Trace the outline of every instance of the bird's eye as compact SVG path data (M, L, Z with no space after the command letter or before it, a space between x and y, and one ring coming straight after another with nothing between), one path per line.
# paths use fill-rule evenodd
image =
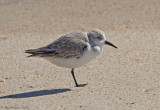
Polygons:
M99 35L98 38L100 41L102 39Z

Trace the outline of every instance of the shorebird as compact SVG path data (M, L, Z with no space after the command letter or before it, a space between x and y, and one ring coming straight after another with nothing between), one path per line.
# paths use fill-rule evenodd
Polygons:
M38 57L43 58L60 67L70 68L71 69L71 73L73 77L76 87L82 87L88 84L78 84L75 77L74 73L74 69L84 65L91 61L92 60L101 53L103 48L101 47L105 44L109 45L115 48L117 48L115 45L106 40L106 36L105 36L104 32L98 29L94 29L89 32L74 32L66 34L62 36L48 45L46 46L35 49L31 49L24 51L27 53L31 54L31 55L27 57Z

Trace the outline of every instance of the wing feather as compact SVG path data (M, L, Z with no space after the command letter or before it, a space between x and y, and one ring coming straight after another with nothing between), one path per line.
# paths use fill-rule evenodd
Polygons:
M88 42L89 44L89 41L86 33L78 32L74 32L76 33L70 33L63 36L58 39L52 43L44 47L43 47L36 49L27 50L24 52L31 54L33 54L28 57L34 56L47 57L53 56L51 57L66 58L74 58L72 57L80 58L83 52L85 52L87 45Z

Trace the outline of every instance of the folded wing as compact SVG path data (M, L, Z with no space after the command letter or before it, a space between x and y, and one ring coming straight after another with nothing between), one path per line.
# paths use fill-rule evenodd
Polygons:
M79 32L75 33L71 33L63 36L58 39L52 43L44 47L39 48L37 49L33 49L27 50L24 52L31 54L31 55L27 57L30 57L34 56L45 57L49 57L66 58L71 58L75 57L76 58L80 58L87 48L87 43L89 42L88 39L87 35L83 33L78 33Z

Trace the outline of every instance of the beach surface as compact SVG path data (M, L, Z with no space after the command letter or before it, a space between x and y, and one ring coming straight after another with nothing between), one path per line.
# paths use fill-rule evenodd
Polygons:
M160 110L160 0L0 0L0 110ZM107 39L118 47L118 49L108 46L104 46L102 54L85 66L75 69L75 75L78 82L82 84L88 83L88 85L84 87L76 87L69 69L58 67L43 59L37 58L27 58L28 54L23 52L27 49L32 49L47 45L64 34L75 31L89 31L96 28L99 28L105 32Z

